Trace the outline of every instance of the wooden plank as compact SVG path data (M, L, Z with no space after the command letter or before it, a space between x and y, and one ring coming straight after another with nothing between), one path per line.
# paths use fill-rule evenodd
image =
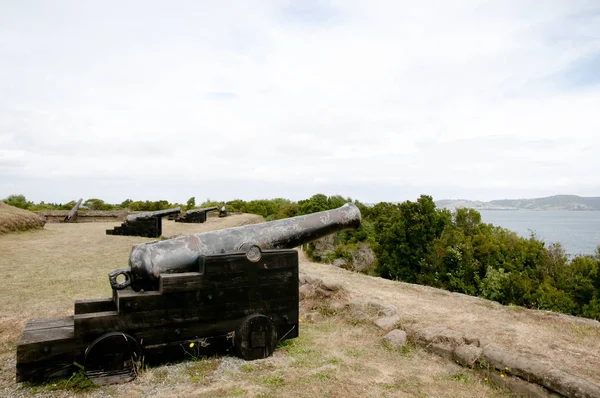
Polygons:
M170 325L174 326L181 323L202 322L209 322L219 320L235 319L255 313L268 314L291 308L298 305L297 297L284 299L280 298L250 302L240 302L215 305L203 305L196 308L184 309L179 308L119 314L115 311L76 315L74 319L74 328L76 336L92 334L101 334L111 331L129 331Z
M128 331L161 326L186 322L198 321L208 319L214 319L217 315L216 308L202 308L189 310L181 309L159 310L153 311L137 312L119 315L116 311L102 312L100 313L76 315L74 321L76 335L101 334L111 331Z
M17 363L23 363L40 362L57 358L65 357L73 358L80 354L85 350L86 344L79 338L75 337L74 333L73 324L69 327L60 327L49 329L42 329L25 331L17 343Z
M27 320L26 325L24 331L31 331L35 330L57 328L64 327L73 326L73 316L67 316L69 317L47 318L43 318L33 319Z
M166 343L149 345L144 346L145 362L153 365L176 361L184 359L192 359L191 354L198 356L207 356L226 353L232 348L231 340L226 336L215 336L206 340L207 346L198 345L197 339L192 339ZM193 350L188 347L191 342L196 343Z
M181 292L165 295L158 291L147 291L149 292L139 293L134 292L122 294L118 294L117 301L118 313L123 314L137 312L172 309L178 308L183 309L192 309L202 305L203 301L207 301L205 297L208 293L198 291L188 292Z
M159 284L161 293L180 292L199 290L207 286L204 280L204 275L197 272L188 272L190 273L162 274L160 277Z
M76 369L73 358L64 358L62 359L43 362L29 363L21 363L17 362L16 369L16 382L34 381L39 382L47 380L54 377L64 377L71 376Z
M216 335L216 323L212 322L193 322L191 323L184 323L159 327L149 328L132 331L131 334L136 340L142 344L155 344L171 342L189 339L207 338ZM234 325L236 325L238 321L235 321Z
M249 267L254 267L257 269L270 270L275 269L298 268L297 252L293 251L289 253L272 253L264 254L260 261L254 263L247 261L244 254L234 255L230 254L226 255L217 255L204 257L204 274L208 276L212 276L216 275L243 272Z
M114 311L116 308L114 300L111 298L104 298L100 299L96 299L76 300L74 304L74 315L88 313L110 311Z
M164 294L176 292L180 292L210 289L229 288L241 286L249 286L248 278L245 272L225 273L215 275L207 274L203 275L199 273L190 273L164 274L159 278L159 290ZM290 282L298 284L298 274L297 269L259 269L257 276L257 282L259 286L266 285L271 285L277 283L285 284Z
M297 298L298 290L297 284L277 284L260 285L255 288L255 296L251 298L249 286L225 287L207 287L197 291L168 293L162 294L158 291L150 291L142 293L138 293L131 290L124 290L116 292L117 309L120 314L175 308L195 308L199 306L237 302L241 303L254 300L262 300L280 298Z

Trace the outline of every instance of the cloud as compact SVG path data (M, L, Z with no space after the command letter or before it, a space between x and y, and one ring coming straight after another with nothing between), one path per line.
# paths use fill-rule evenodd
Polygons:
M600 55L600 7L592 2L547 1L542 8L534 2L512 1L493 2L481 1L458 2L308 1L215 2L154 2L49 4L42 2L8 4L0 19L0 152L4 166L0 167L0 197L22 192L32 200L67 201L75 197L101 197L111 201L151 197L182 201L191 196L231 199L276 196L298 199L319 192L348 195L367 201L414 199L420 192L442 197L489 199L511 196L526 197L557 193L598 194L600 163L593 150L599 146L600 83L595 72Z

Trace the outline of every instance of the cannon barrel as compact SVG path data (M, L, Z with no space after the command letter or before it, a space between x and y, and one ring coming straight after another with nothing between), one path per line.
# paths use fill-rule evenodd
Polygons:
M360 211L354 204L348 203L336 209L279 220L189 235L167 240L134 245L129 258L129 267L115 270L108 275L113 289L120 289L130 285L135 291L157 289L160 275L166 273L197 272L199 256L223 253L244 252L255 246L263 250L293 248L308 242L339 231L358 228L361 221ZM118 281L119 275L123 275L126 280Z

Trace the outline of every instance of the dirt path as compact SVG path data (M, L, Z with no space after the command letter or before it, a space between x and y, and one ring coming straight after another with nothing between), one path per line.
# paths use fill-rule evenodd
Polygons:
M423 286L409 284L362 275L323 264L312 263L301 253L301 270L308 273L334 277L344 282L344 287L355 297L373 297L395 307L401 317L401 323L418 328L433 326L442 326L476 337L485 338L502 347L525 354L531 354L543 362L574 375L599 383L600 379L600 322L543 311L526 310L520 307L505 306L487 300Z

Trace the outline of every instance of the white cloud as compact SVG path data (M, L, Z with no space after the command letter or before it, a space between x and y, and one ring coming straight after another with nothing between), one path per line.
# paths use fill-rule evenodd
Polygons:
M482 199L562 193L599 194L600 162L592 149L600 145L600 78L582 68L575 85L573 71L590 59L600 61L600 8L592 2L543 2L501 1L394 2L390 1L316 2L262 1L244 5L240 2L75 3L50 6L45 2L11 4L0 18L0 152L0 197L19 192L35 200L67 201L77 196L102 197L112 201L148 196L182 201L193 195L227 199L281 196L297 199L318 192L348 195L367 201L407 199L426 192L438 199L448 196ZM65 184L69 177L82 183Z

